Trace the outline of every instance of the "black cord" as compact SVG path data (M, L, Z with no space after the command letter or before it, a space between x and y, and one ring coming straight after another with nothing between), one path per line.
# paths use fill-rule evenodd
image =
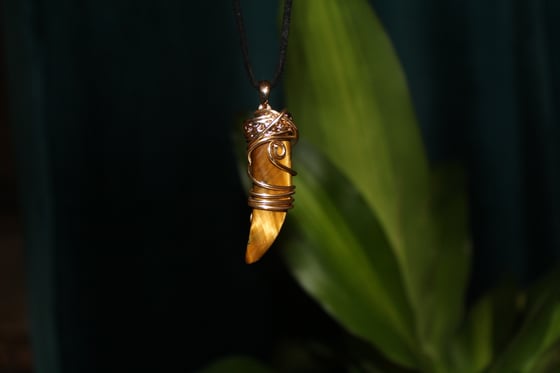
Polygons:
M269 83L271 88L275 87L279 81L283 72L288 42L288 38L291 14L292 0L284 0L284 7L280 40L279 59L275 73L272 79ZM233 0L233 4L234 14L236 18L238 30L240 38L240 44L243 56L245 68L252 86L259 90L260 84L256 79L253 72L252 66L250 62L248 45L243 18L241 10L240 0Z

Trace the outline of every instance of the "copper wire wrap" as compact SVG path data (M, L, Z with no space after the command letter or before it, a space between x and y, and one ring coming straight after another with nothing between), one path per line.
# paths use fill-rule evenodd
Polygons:
M286 211L293 208L295 187L291 182L291 177L297 174L291 167L291 146L298 141L298 132L290 114L285 111L279 112L271 109L266 100L264 101L255 112L253 117L243 122L243 129L247 142L248 174L253 184L248 199L249 206L256 209L271 211ZM263 154L265 154L269 162L263 163ZM280 182L284 185L279 185L274 181ZM283 176L278 173L285 173Z

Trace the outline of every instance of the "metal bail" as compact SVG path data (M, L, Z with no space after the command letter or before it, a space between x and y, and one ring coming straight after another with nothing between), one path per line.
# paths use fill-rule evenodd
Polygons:
M269 106L268 102L271 89L271 85L269 81L264 80L259 82L259 91L260 105L259 109L268 108Z

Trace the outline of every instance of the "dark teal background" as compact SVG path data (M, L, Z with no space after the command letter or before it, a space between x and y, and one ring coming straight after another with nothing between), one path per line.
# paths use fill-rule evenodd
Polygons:
M557 47L560 41L560 3L550 0L469 0L411 2L378 0L373 2L394 41L406 72L429 154L432 160L459 160L465 165L469 182L471 224L473 236L474 262L471 291L472 297L505 275L514 277L523 284L531 281L558 263L560 252L560 127L559 119L560 93L560 54Z
M24 222L31 327L36 373L139 372L188 372L226 353L241 352L263 357L285 336L336 335L336 326L293 284L274 249L256 266L243 264L249 213L233 153L231 134L241 116L255 109L258 98L245 77L230 1L211 2L106 0L9 0L2 2L11 124L13 128ZM469 182L474 261L470 294L472 298L506 274L527 283L556 263L560 254L560 139L558 113L560 101L559 4L553 0L435 0L416 2L401 0L375 0L371 2L384 22L405 69L431 161L459 160L465 165ZM243 3L252 59L258 79L270 79L277 63L276 2L248 1ZM281 86L272 99L281 104Z

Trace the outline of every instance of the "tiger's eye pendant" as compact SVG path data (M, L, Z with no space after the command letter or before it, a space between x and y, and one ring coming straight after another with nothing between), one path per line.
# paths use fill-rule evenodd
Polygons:
M271 246L280 232L288 210L293 207L295 187L292 183L292 178L296 173L291 167L291 156L292 146L297 142L298 132L290 114L285 111L278 112L272 109L268 103L270 91L270 83L266 81L260 81L259 88L260 104L253 116L242 124L247 144L248 174L252 182L252 186L248 198L248 205L253 208L250 219L250 229L245 258L246 263L250 264L259 260Z

